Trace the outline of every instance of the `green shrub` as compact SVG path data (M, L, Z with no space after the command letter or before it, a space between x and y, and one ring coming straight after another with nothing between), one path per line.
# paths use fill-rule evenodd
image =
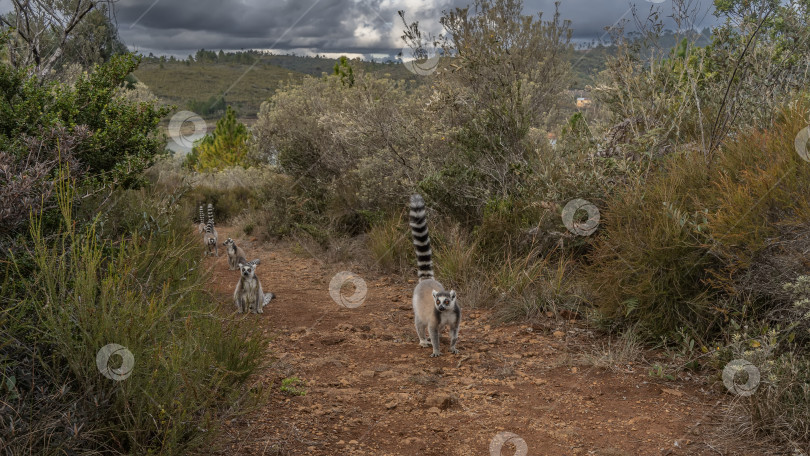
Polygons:
M5 405L0 414L0 437L8 450L16 454L98 454L184 454L213 437L218 416L245 392L240 386L257 366L266 344L252 326L227 323L219 317L218 302L204 290L209 279L201 266L200 240L190 234L184 218L166 215L156 218L149 230L137 230L112 242L101 237L97 222L78 229L74 223L71 188L65 181L58 183L62 230L52 236L44 237L40 218L31 226L30 255L17 256L6 264L2 290L3 310L0 314L0 387L0 400ZM130 376L118 382L102 375L96 361L101 348L112 342L124 346L135 357ZM114 369L123 361L113 355L108 364Z
M93 72L82 74L72 86L58 83L42 84L23 70L17 70L0 63L0 79L5 95L0 101L0 149L16 154L23 148L28 138L39 138L53 130L66 129L70 132L86 131L91 134L74 146L74 155L88 170L87 178L119 181L124 184L134 184L142 170L149 166L157 153L162 151L163 139L156 134L159 120L169 112L170 108L158 108L155 103L132 103L116 97L119 87L140 62L139 58L131 54L113 56L108 63L95 66ZM40 157L41 160L53 159L60 149L55 142L49 142L50 157Z
M735 425L765 440L769 440L777 445L784 444L789 448L810 448L810 423L807 411L810 406L810 361L806 349L802 350L791 340L789 328L769 329L767 325L751 325L747 329L737 328L728 345L712 351L711 359L718 371L725 371L732 360L745 360L753 366L739 371L735 375L732 369L725 372L724 382L730 380L743 395L730 404L730 415ZM760 377L750 378L752 374ZM748 388L753 390L748 395Z
M120 96L122 84L139 63L139 59L131 54L113 56L109 62L94 67L93 72L80 74L73 84L46 82L28 74L25 69L15 69L0 61L0 85L4 94L0 99L0 160L7 166L0 180L0 194L2 201L0 212L0 235L13 235L25 231L30 208L50 211L54 206L51 183L58 164L69 163L73 174L78 179L83 192L91 193L103 184L115 183L125 187L134 187L143 182L142 172L163 149L163 139L157 132L158 120L169 112L170 108L159 108L155 102L136 102ZM0 39L0 48L3 44L4 35Z
M808 165L794 150L794 138L805 125L806 106L801 105L783 112L778 123L768 131L740 135L720 150L709 164L703 156L688 151L671 156L645 181L626 185L609 197L602 221L604 235L597 240L591 260L590 277L599 296L600 310L611 318L636 322L650 335L672 335L681 327L689 328L695 338L704 341L719 333L728 321L759 320L790 305L781 286L799 275L808 242L802 234L810 219L809 203L798 197L810 191L810 179L805 171Z

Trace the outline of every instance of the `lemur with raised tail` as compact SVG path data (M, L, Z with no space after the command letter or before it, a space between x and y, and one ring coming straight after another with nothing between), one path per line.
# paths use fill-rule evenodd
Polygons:
M205 232L206 228L206 223L204 213L204 205L200 204L198 210L199 208L199 218L198 233L201 234Z
M218 243L217 245L218 235L216 230L214 227L214 212L213 205L209 202L207 207L208 211L208 218L206 227L206 231L204 237L204 241L207 247L206 255L211 254L213 250L215 254L218 258Z
M450 337L450 346L449 351L454 354L458 353L456 346L461 318L461 310L454 290L447 291L439 281L435 280L432 261L432 254L428 232L425 203L423 197L417 194L410 197L410 206L409 221L416 253L419 282L414 289L413 296L414 322L421 347L433 347L432 357L440 356L439 343L440 332L445 326L449 327ZM429 334L430 340L427 339L426 334Z
M260 264L260 260L256 259L250 262L240 259L239 265L240 271L240 278L236 286L234 294L234 301L239 313L243 313L249 311L253 313L263 313L262 308L266 305L275 297L274 293L264 293L262 287L261 282L255 274L256 265Z

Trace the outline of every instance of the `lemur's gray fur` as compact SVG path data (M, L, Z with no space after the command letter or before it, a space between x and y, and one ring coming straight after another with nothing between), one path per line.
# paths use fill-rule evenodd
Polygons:
M458 353L456 346L461 318L461 310L454 290L446 291L441 283L435 280L432 262L432 254L428 232L424 199L419 195L413 195L410 200L410 218L409 223L411 228L414 246L416 251L419 282L414 289L413 296L414 322L421 347L433 347L432 357L440 356L439 343L439 335L442 328L448 325L450 334L450 346L449 351L454 354ZM426 331L430 338L429 342L426 336Z
M240 259L244 260L246 256L244 250L238 247L233 239L229 238L222 244L227 247L227 250L229 270L234 270L238 268L238 264Z
M236 286L234 293L234 301L239 313L243 313L249 311L253 313L263 313L262 308L270 302L275 296L273 293L264 293L259 279L255 274L256 265L260 264L259 258L249 262L242 260L238 263L240 270L240 278Z

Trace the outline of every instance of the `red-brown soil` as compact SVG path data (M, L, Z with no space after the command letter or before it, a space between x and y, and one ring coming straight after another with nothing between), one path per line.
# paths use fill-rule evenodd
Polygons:
M241 244L250 258L262 259L257 271L265 289L278 295L261 313L236 317L259 320L271 339L267 352L268 365L250 381L269 390L268 398L253 411L223 424L223 435L210 454L271 455L491 455L490 443L499 432L512 432L525 441L528 452L516 451L509 443L503 447L502 455L707 455L748 453L722 453L706 442L710 419L722 395L695 382L662 380L649 374L648 367L629 364L620 369L601 369L580 361L581 348L599 339L585 325L552 319L531 324L496 324L491 311L464 309L457 356L447 353L447 332L442 336L442 357L430 358L430 348L419 348L413 324L410 296L414 283L358 265L332 264L294 253L290 247L246 242ZM357 308L340 307L329 295L329 282L337 272L350 269L365 281L368 292L364 302ZM224 304L232 307L231 295L239 272L229 271L223 247L218 257L206 261L213 269L213 292ZM299 396L281 392L281 380L287 377L301 377L306 394ZM220 240L231 234L227 227L221 227ZM464 290L458 290L463 309Z

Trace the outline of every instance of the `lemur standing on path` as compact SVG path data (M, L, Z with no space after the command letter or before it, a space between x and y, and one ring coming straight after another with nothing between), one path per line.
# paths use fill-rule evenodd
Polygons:
M409 223L411 228L414 246L416 251L419 282L414 289L413 296L414 322L421 347L433 347L432 357L440 356L439 343L439 335L442 328L448 325L450 334L450 352L454 354L458 353L456 346L461 318L461 310L457 302L457 297L454 290L446 291L442 284L435 280L432 261L432 254L426 218L426 211L424 199L418 194L412 196L410 200L410 218ZM426 330L430 337L430 342L426 337Z

